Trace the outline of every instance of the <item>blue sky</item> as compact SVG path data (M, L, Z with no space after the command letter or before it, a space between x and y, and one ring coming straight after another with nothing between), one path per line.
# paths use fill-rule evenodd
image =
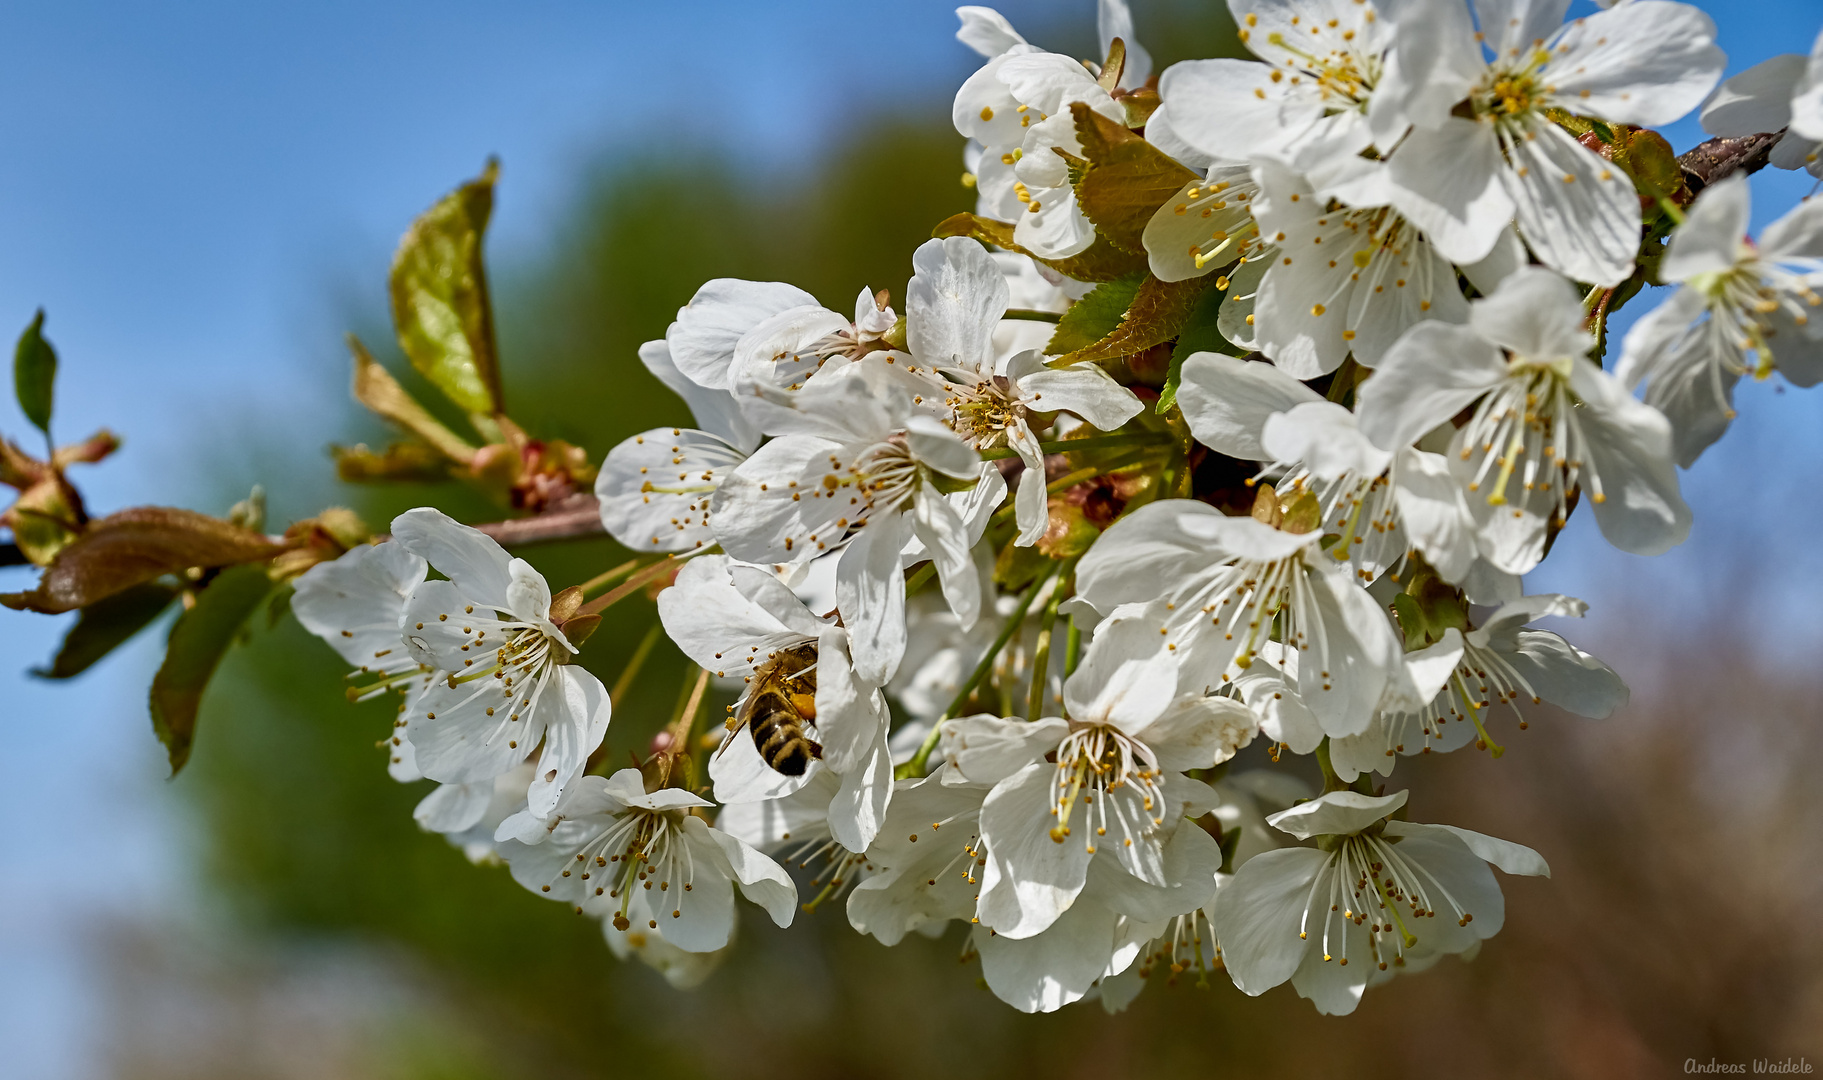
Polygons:
M125 4L66 1L0 9L0 148L0 333L14 334L42 304L63 359L57 429L68 439L105 425L127 436L125 452L80 480L97 510L151 501L203 506L226 479L269 482L278 518L307 514L324 488L264 478L234 452L240 434L272 427L314 447L346 389L339 320L354 300L376 305L393 243L413 214L497 152L507 171L490 250L498 262L533 257L548 241L594 163L635 139L718 146L733 168L787 170L872 104L920 103L941 111L974 58L953 40L952 6L941 2L611 3L346 2ZM82 1026L95 1018L97 967L74 945L84 918L171 906L184 895L183 841L142 705L154 649L143 641L75 685L49 686L21 674L48 656L61 629L48 620L0 612L6 738L0 742L0 818L10 827L0 883L0 1039L18 1076L79 1077L97 1068ZM1581 639L1625 649L1645 595L1654 618L1695 619L1718 602L1716 563L1751 565L1746 579L1771 649L1810 650L1821 639L1806 577L1823 512L1808 486L1823 448L1823 397L1752 386L1742 394L1743 423L1685 479L1698 524L1689 545L1651 562L1611 553L1582 514L1533 586L1577 593L1595 605ZM1806 51L1820 19L1813 2L1768 0L1751 4L1709 2L1734 72L1777 52ZM1763 174L1754 184L1760 225L1810 191L1803 177ZM1092 5L1027 2L1004 7L1018 26ZM19 436L26 424L5 395L0 430ZM1680 151L1702 138L1689 120L1667 132ZM1143 39L1147 0L1134 0Z

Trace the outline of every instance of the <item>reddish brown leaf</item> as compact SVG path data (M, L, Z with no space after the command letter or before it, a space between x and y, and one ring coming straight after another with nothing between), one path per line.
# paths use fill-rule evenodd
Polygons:
M92 522L79 538L62 549L47 568L36 589L26 592L0 595L0 602L11 608L54 614L81 608L138 584L192 567L213 568L270 559L290 547L218 518L168 506L132 508Z

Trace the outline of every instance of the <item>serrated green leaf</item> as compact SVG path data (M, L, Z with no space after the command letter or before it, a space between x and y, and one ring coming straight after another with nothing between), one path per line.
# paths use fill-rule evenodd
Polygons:
M178 619L172 629L164 662L153 681L149 701L154 730L166 748L173 776L186 764L193 744L196 719L204 691L229 646L233 644L244 625L275 587L262 566L237 566L224 571L197 595L196 603Z
M499 163L491 159L482 175L444 198L414 222L395 253L390 282L393 317L400 345L415 368L467 412L490 414L501 412L500 380L492 314L483 260L483 239L491 212Z
M1070 354L1103 340L1115 332L1146 278L1143 274L1135 273L1122 278L1102 283L1078 300L1063 314L1053 335L1046 347L1046 352L1055 355Z
M57 363L56 351L42 335L45 313L41 307L18 340L15 352L14 375L16 397L21 408L28 420L48 437L53 405L53 394Z
M1172 407L1181 382L1182 365L1187 357L1197 352L1213 352L1234 353L1234 348L1219 332L1218 321L1222 303L1227 295L1227 290L1213 289L1203 291L1180 331L1172 352L1168 375L1156 406L1156 412L1162 415Z
M933 230L932 237L969 236L983 243L1027 255L1068 277L1084 282L1106 282L1146 269L1145 255L1124 250L1099 235L1090 248L1072 257L1053 259L1036 256L1013 241L1014 225L969 213L961 213L944 220Z
M1090 167L1075 184L1079 206L1101 235L1120 247L1144 254L1143 233L1154 213L1188 184L1201 178L1196 173L1182 165L1121 124L1078 102L1071 106L1078 139Z
M1097 341L1060 356L1051 363L1056 366L1109 360L1139 352L1177 337L1206 290L1213 286L1208 275L1177 282L1164 282L1148 274L1143 279L1117 327Z
M33 669L31 674L40 678L59 680L71 678L81 673L156 620L178 595L179 589L169 585L149 583L130 588L82 609L77 623L68 631L50 667Z

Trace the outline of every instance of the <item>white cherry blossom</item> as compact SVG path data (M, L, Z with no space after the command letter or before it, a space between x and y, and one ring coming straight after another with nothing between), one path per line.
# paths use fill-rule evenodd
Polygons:
M734 393L700 386L679 372L665 340L654 340L640 346L639 357L651 373L686 401L701 429L654 428L625 439L606 455L594 484L604 527L619 543L635 551L676 552L695 550L715 542L708 524L710 499L721 478L756 448L762 436L742 411Z
M687 952L712 952L726 945L733 930L735 890L762 907L779 927L790 925L796 908L797 889L784 869L748 844L707 824L694 810L714 805L681 788L646 790L639 770L628 768L609 777L585 776L561 800L540 844L506 840L499 848L516 881L539 895L575 906L579 912L609 920L613 932L660 931L669 944Z
M1202 179L1189 182L1178 194L1159 207L1149 220L1142 237L1151 272L1162 281L1179 281L1209 273L1242 259L1242 265L1229 272L1228 279L1218 279L1217 289L1228 290L1230 279L1238 279L1244 269L1259 262L1262 272L1276 250L1260 238L1260 227L1254 219L1253 202L1262 190L1249 165L1209 165Z
M510 770L538 751L537 769L526 793L532 814L547 816L605 735L611 709L607 691L593 675L570 661L576 649L551 618L552 595L544 578L522 560L512 557L491 538L426 507L402 513L392 524L394 543L421 557L448 579L422 582L412 590L400 619L406 645L415 659L438 673L415 704L410 730L418 765L425 775L446 783L484 782Z
M720 678L743 677L748 684L731 713L730 728L708 767L718 800L728 804L761 802L786 797L815 782L826 769L840 778L836 790L824 801L827 833L853 852L864 852L877 833L891 797L892 764L887 744L888 710L877 685L859 676L850 663L851 633L831 620L818 618L772 574L714 554L693 559L658 597L659 616L671 640L698 665ZM795 775L782 774L764 760L745 721L748 701L762 686L776 680L812 698L814 715L806 731L816 747L815 756ZM808 663L785 662L795 656Z
M981 716L947 723L945 755L960 777L974 784L993 784L981 810L981 835L988 856L977 915L982 925L1007 938L1028 938L1046 931L1074 903L1098 854L1149 886L1169 888L1163 853L1187 802L1214 805L1207 786L1182 776L1182 770L1212 767L1249 742L1258 724L1249 709L1229 699L1178 694L1176 660L1156 647L1162 603L1119 613L1101 625L1078 670L1064 683L1065 717L1027 721Z
M1243 163L1261 155L1280 156L1311 176L1319 190L1329 192L1358 178L1372 165L1359 155L1378 141L1389 149L1405 125L1376 89L1383 76L1392 27L1373 3L1324 0L1228 0L1240 39L1259 60L1217 59L1184 61L1165 71L1158 86L1171 135L1219 161Z
M1641 237L1639 196L1625 171L1598 155L1549 118L1552 108L1613 123L1656 126L1677 120L1707 97L1725 63L1711 18L1693 6L1660 0L1642 0L1562 23L1569 0L1476 0L1477 31L1462 0L1418 0L1400 5L1395 49L1406 78L1404 107L1415 129L1391 154L1386 174L1393 204L1427 234L1446 259L1464 266L1488 256L1511 220L1540 261L1574 279L1602 286L1616 286L1631 273ZM1472 119L1457 115L1456 106L1465 100Z
M1630 397L1616 380L1586 358L1595 340L1584 327L1583 309L1569 283L1546 269L1530 268L1515 272L1492 296L1472 302L1468 326L1420 323L1390 350L1373 378L1361 387L1357 405L1361 430L1383 449L1404 448L1467 408L1470 420L1452 434L1448 456L1480 526L1480 550L1501 571L1523 575L1542 559L1548 530L1565 522L1573 493L1584 492L1605 536L1618 547L1637 554L1658 554L1683 541L1690 527L1690 512L1681 497L1672 460L1670 425L1658 411Z
M1192 821L1181 819L1165 838L1160 848L1162 887L1128 874L1112 859L1099 857L1088 863L1085 882L1072 904L1039 935L1015 938L981 925L975 926L969 943L981 960L984 980L998 998L1023 1012L1050 1012L1083 998L1098 982L1126 971L1140 956L1143 949L1175 920L1204 902L1219 871L1220 851L1211 837Z
M1260 854L1242 864L1216 898L1213 922L1226 966L1238 988L1254 997L1287 980L1324 1014L1351 1014L1368 984L1386 980L1410 962L1468 952L1499 931L1504 921L1504 898L1488 866L1489 862L1510 874L1549 876L1544 860L1529 848L1453 827L1385 819L1405 804L1406 791L1376 798L1351 791L1334 791L1268 818L1275 827L1299 838L1324 837L1323 848L1285 848Z
M1629 701L1629 689L1609 666L1552 632L1526 627L1531 620L1548 616L1581 617L1588 607L1583 601L1556 594L1540 594L1500 606L1479 625L1462 632L1451 627L1437 643L1405 654L1425 703L1421 708L1383 711L1362 735L1331 740L1329 755L1338 777L1349 782L1367 771L1389 776L1398 756L1451 751L1473 742L1500 750L1487 729L1492 710L1503 705L1512 710L1522 729L1528 726L1518 702L1547 703L1588 718L1606 718Z
M406 602L413 588L426 579L426 561L399 544L359 545L333 561L316 564L299 577L289 606L301 625L328 644L355 669L350 678L377 674L378 680L350 689L350 700L366 700L391 690L403 694L399 715L388 741L388 774L403 783L422 778L408 734L411 719L418 713L417 701L431 681L431 673L407 647L400 625Z
M1223 354L1197 353L1185 360L1178 398L1186 420L1201 443L1230 456L1266 462L1260 477L1272 479L1281 491L1311 489L1317 494L1324 524L1341 538L1331 552L1350 561L1361 578L1370 581L1402 562L1409 547L1416 547L1447 581L1461 581L1476 559L1474 524L1443 456L1408 447L1394 454L1378 449L1360 433L1354 414L1322 397L1274 365L1240 360Z
M1364 366L1373 367L1406 329L1430 318L1458 324L1467 320L1468 306L1457 283L1456 270L1419 229L1388 205L1337 206L1319 196L1304 177L1267 158L1258 164L1261 192L1251 205L1263 237L1276 246L1254 300L1255 331L1260 350L1293 377L1312 378L1335 370L1350 353Z
M1795 385L1808 388L1823 379L1823 318L1813 318L1823 301L1823 202L1806 200L1763 231L1758 245L1748 239L1749 193L1746 178L1736 174L1702 191L1686 219L1673 233L1660 266L1661 279L1679 286L1670 298L1635 324L1625 339L1615 375L1630 388L1646 383L1645 401L1665 414L1673 426L1676 462L1687 468L1724 432L1735 415L1732 400L1735 383L1746 373L1765 380L1775 369Z
M977 450L1012 448L1024 465L1014 500L1019 545L1032 546L1043 534L1047 523L1044 455L1033 426L1037 418L1062 411L1080 416L1098 430L1116 430L1145 408L1138 398L1097 366L1088 363L1057 369L1047 367L1037 352L1022 352L997 361L993 337L1008 305L1009 289L1000 265L974 240L957 237L926 242L914 253L915 274L908 289L907 340L915 371L932 383L927 405L940 405L941 414L967 445Z
M1176 655L1186 673L1215 687L1230 668L1247 670L1278 633L1299 655L1298 665L1286 670L1303 702L1330 735L1354 734L1367 727L1399 652L1388 620L1375 601L1320 548L1321 531L1287 532L1250 517L1229 517L1205 503L1174 498L1145 505L1109 527L1078 565L1078 592L1099 611L1110 613L1120 605L1161 599L1168 608L1153 647Z
M980 837L979 814L988 786L969 784L947 764L927 776L898 782L884 828L865 854L874 870L854 887L846 902L848 921L857 932L870 935L889 946L898 944L908 933L938 931L949 921L973 918L987 857Z
M960 87L953 106L952 119L958 132L982 145L977 174L979 213L1015 223L1014 240L1021 248L1043 258L1066 258L1086 250L1095 240L1095 229L1081 211L1063 159L1055 150L1082 157L1070 105L1079 103L1124 126L1126 110L1097 80L1097 76L1076 60L1019 42L995 55Z
M1823 33L1819 34L1808 56L1782 53L1723 81L1702 108L1701 125L1710 135L1732 137L1785 131L1768 160L1776 167L1791 170L1802 169L1823 180Z
M837 606L851 632L857 672L878 686L890 679L904 650L904 575L901 554L916 535L935 564L944 594L966 625L979 615L980 593L968 523L936 484L976 480L980 473L979 457L937 418L913 410L911 399L900 386L855 377L811 387L785 397L776 429L782 433L725 477L712 501L713 529L724 550L739 560L766 564L803 562L838 547Z

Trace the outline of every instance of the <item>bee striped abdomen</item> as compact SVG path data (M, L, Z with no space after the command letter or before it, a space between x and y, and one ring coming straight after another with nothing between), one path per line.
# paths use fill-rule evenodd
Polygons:
M808 643L776 653L756 674L755 683L740 713L762 760L782 776L802 776L813 761L822 757L822 747L806 730L815 720L815 644Z

